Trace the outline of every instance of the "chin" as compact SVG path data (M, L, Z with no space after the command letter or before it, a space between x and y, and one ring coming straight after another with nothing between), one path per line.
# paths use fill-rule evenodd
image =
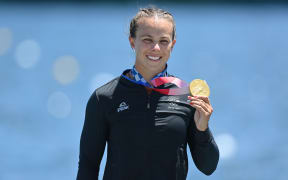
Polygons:
M150 69L153 71L158 71L156 72L161 71L163 71L166 66L166 62L165 64L159 64L157 65L153 64L155 65L150 65L149 68Z

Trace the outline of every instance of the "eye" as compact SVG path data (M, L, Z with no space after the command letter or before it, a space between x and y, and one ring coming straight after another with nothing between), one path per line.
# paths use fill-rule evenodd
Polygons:
M160 43L165 45L169 43L167 40L161 40Z
M153 42L152 39L146 38L142 40L146 43L150 43Z

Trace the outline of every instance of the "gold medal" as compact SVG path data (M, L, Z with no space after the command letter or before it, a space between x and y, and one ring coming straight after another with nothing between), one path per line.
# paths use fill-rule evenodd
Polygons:
M198 79L194 79L196 80L191 81L189 87L190 87L190 91L193 96L203 96L208 97L210 94L210 90L208 85L206 81L204 80Z

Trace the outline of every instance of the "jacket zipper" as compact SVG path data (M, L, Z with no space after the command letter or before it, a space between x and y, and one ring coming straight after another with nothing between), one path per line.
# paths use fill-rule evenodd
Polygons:
M185 155L184 148L182 146L177 149L177 154L176 171L177 171L176 174L176 180L182 180L186 179L186 174L187 176L186 171L187 173L186 164Z
M147 102L147 109L150 109L150 95L148 95Z

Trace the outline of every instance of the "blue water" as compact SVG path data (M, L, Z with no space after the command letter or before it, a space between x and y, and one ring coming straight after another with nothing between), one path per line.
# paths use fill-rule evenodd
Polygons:
M0 28L9 28L12 33L12 44L8 50L0 56L0 180L62 180L75 179L77 172L80 136L83 124L86 103L91 93L89 89L92 77L100 73L107 73L114 76L120 75L123 70L132 66L134 61L134 56L128 42L128 30L129 20L137 11L137 5L118 6L48 5L0 5ZM207 177L197 170L190 156L188 179L241 180L283 180L288 178L287 168L288 164L287 100L288 96L288 8L274 5L250 6L228 6L162 5L161 7L168 9L175 15L177 31L177 41L168 65L168 71L187 81L197 78L205 79L211 87L211 101L214 111L210 121L210 126L214 135L229 134L234 137L237 147L233 156L221 159L218 167L214 174ZM79 65L79 74L71 84L63 85L54 80L52 71L53 65L57 58L66 55L75 56ZM38 43L41 50L41 56L33 68L23 69L16 62L15 53L20 42L31 39ZM71 112L66 118L56 118L47 111L47 102L50 95L58 91L65 93L71 102ZM106 159L104 155L100 175L101 177Z

